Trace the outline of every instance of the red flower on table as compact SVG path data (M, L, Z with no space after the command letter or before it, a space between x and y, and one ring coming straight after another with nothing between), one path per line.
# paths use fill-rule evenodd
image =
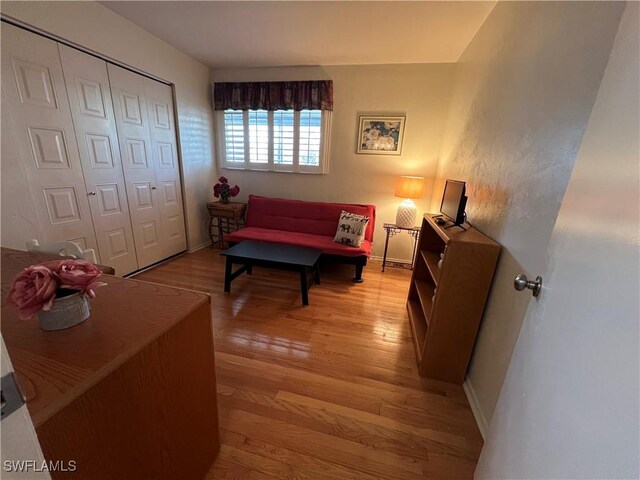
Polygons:
M226 177L222 176L218 179L219 183L215 184L213 188L214 196L217 198L222 198L223 200L227 200L231 197L237 196L240 190L238 185L231 187L230 186Z

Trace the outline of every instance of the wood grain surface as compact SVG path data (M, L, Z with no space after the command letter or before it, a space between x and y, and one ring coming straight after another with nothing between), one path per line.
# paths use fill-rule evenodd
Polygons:
M39 256L2 248L2 333L46 458L50 460L76 460L78 472L53 472L53 478L114 479L200 479L209 467L218 449L218 428L213 341L209 296L196 292L111 276L100 278L108 284L97 291L97 298L91 301L91 317L83 323L66 330L47 332L40 330L36 318L25 321L19 319L15 307L5 304L6 293L15 274L26 266L41 261Z
M412 282L407 301L407 308L412 329L420 373L427 377L454 383L463 383L472 353L500 252L501 246L468 224L465 231L458 227L446 229L436 223L433 214L426 214L423 219L418 246L419 253L412 276ZM437 265L441 254L445 255L440 269Z
M300 306L297 275L291 272L255 268L252 277L238 277L231 294L223 294L224 262L219 249L209 248L177 258L135 278L211 293L212 297L222 447L206 479L404 479L471 478L483 443L462 388L458 385L419 377L405 306L411 271L389 268L383 274L375 266L366 271L364 284L351 283L348 265L321 265L322 283L314 287L312 304L307 307Z

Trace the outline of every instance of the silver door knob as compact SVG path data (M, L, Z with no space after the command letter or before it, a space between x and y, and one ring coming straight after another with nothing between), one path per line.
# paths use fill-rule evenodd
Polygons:
M537 297L541 291L542 285L542 277L538 275L534 281L529 281L525 274L520 274L515 277L514 283L514 287L516 291L522 291L528 289L532 290L532 296Z
M91 196L95 196L96 194L96 192L88 192L88 194L86 195Z

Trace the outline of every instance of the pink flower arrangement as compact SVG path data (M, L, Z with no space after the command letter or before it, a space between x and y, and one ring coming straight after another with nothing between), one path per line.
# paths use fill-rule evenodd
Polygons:
M228 202L230 197L234 197L237 196L240 190L237 184L230 188L227 177L222 176L217 180L220 182L213 186L214 195L216 198L220 197L223 203Z
M7 301L17 307L21 319L30 319L41 310L46 311L50 310L55 299L70 295L79 291L84 293L91 298L95 298L94 289L107 284L95 281L103 273L93 264L84 260L69 259L49 262L28 267L17 275L8 294Z

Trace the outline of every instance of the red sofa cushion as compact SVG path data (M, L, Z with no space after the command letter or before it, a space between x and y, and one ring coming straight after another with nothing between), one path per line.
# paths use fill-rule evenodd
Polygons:
M343 204L319 202L313 202L273 198L251 195L249 197L245 222L246 227L253 227L291 232L305 233L330 237L332 242L338 227L338 222L342 210L352 213L369 216L370 218L365 234L365 240L372 243L375 225L375 205Z
M365 239L360 247L355 247L333 242L333 236L319 235L308 233L278 230L270 228L250 227L245 227L224 237L225 241L236 242L240 242L246 240L252 240L316 248L322 250L324 254L331 254L344 256L355 257L364 255L369 256L371 252L371 242Z

